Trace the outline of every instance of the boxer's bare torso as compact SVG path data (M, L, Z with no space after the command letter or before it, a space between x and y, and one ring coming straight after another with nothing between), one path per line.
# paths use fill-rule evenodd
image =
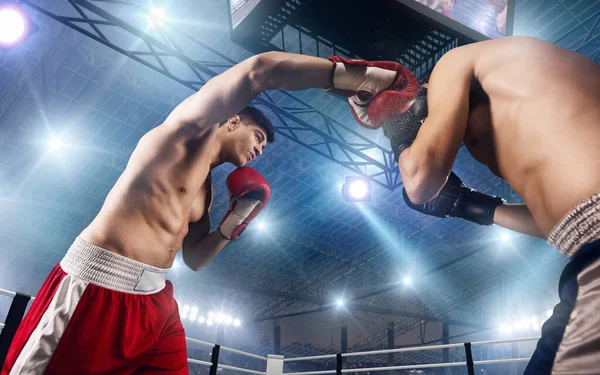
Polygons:
M203 136L191 140L178 132L175 127L163 124L143 136L130 158L126 169L108 195L100 212L88 227L80 235L84 240L135 260L158 267L167 268L171 266L177 251L181 248L183 240L188 233L189 223L194 222L194 235L201 237L209 232L211 221L208 213L212 199L212 192L210 168L210 143L214 136L214 130Z
M198 91L179 104L162 124L142 137L132 155L125 170L109 193L98 215L80 235L82 239L113 252L155 267L166 268L171 266L179 249L183 249L183 260L192 269L199 270L230 241L218 230L209 233L211 222L209 213L212 200L211 169L228 162L240 168L259 157L267 143L272 141L272 126L264 114L258 110L249 108L248 104L263 91L272 89L295 90L328 86L332 65L331 61L308 56L271 52L249 58L211 79Z
M546 236L558 221L579 202L600 191L600 66L579 54L564 50L552 44L524 37L515 37L489 41L461 47L459 53L474 58L474 76L470 99L470 111L464 142L470 153L478 160L507 181L514 190L523 198L542 233Z

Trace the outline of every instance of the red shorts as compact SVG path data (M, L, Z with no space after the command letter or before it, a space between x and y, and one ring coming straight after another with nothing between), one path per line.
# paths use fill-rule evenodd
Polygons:
M63 260L52 271L42 286L30 309L20 325L9 350L1 375L18 374L126 374L151 372L155 374L188 374L188 369L185 337L171 283L165 279L168 270L152 267L116 254L88 243L78 238L71 247Z

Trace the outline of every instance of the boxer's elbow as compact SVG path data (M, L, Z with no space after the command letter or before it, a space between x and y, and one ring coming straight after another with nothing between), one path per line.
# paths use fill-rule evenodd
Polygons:
M255 87L256 91L261 92L267 90L276 88L277 84L276 80L274 76L278 66L278 62L280 59L277 52L266 52L254 56L248 59L247 76L253 87Z
M404 188L410 200L414 204L419 205L427 202L435 198L439 193L442 187L444 186L443 183L438 183L437 178L434 179L433 177L425 178L421 176L413 179L403 180L404 184Z
M445 166L440 165L432 161L432 159L427 157L412 158L408 149L402 154L399 160L399 166L404 188L411 202L418 205L429 201L437 196L447 181L449 172Z
M182 248L182 259L185 265L190 269L194 271L197 271L196 267L189 257L186 256L186 253L185 248Z
M194 251L190 249L189 248L189 244L187 247L185 243L182 246L182 259L184 263L189 268L194 271L198 271L203 268L204 264L203 263L198 261L197 257L194 256Z

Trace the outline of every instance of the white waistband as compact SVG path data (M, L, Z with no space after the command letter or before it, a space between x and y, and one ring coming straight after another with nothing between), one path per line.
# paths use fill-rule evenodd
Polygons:
M164 288L166 276L169 269L163 269L147 265L112 252L77 237L60 263L61 268L68 274L79 279L105 288L133 294L150 294L158 292Z
M600 193L597 193L579 204L569 211L555 226L550 233L548 238L548 242L569 258L573 257L582 246L595 240L600 239Z

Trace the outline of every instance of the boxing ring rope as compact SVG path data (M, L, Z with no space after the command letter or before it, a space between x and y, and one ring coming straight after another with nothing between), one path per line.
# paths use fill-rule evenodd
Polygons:
M292 362L336 358L338 359L350 357L370 355L377 355L395 353L456 348L476 346L536 341L539 337L530 337L528 338L482 341L477 342L439 345L422 346L406 348L393 349L374 351L345 353L329 355L324 355L308 357L286 358L284 362ZM322 375L355 373L419 369L430 368L453 367L481 365L504 364L528 362L530 358L518 358L514 359L483 360L479 361L453 362L429 364L375 367L369 368L317 371L301 372L286 372L282 375Z
M14 298L17 294L18 293L14 292L8 290L0 289L0 295L8 296L9 297ZM31 296L30 295L30 300L34 301L33 300L36 298Z
M234 349L223 346L219 346L221 350L241 355L260 360L267 361L267 358L265 357L260 356L248 353ZM215 344L195 339L187 337L186 338L187 341L211 348L215 346Z
M469 375L475 375L474 366L502 364L511 364L528 362L530 358L519 358L473 361L471 347L475 346L492 345L537 341L539 337L533 337L514 339L494 340L438 345L419 346L404 348L332 354L291 358L271 354L265 357L192 338L186 336L186 341L201 346L211 348L211 362L188 358L188 363L209 367L209 375L216 375L218 369L227 370L255 375L323 375L389 371L439 368L446 367L467 367ZM453 348L465 348L466 362L452 362L363 368L343 369L343 358L362 356L421 351L439 350ZM0 324L0 368L3 363L15 332L23 317L28 304L34 297L20 293L0 289L0 295L13 298L6 321ZM266 371L259 371L227 365L219 364L219 355L221 351L227 352L259 360L266 361ZM326 359L337 359L336 370L297 372L283 372L284 363L307 361L323 360Z

